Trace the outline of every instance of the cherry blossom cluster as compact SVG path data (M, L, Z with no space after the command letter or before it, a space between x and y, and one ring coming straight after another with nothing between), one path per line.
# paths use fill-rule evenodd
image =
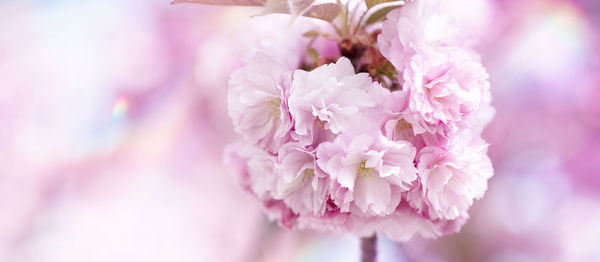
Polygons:
M362 237L383 232L394 240L405 241L416 235L435 237L457 231L468 218L468 211L474 200L482 197L487 188L487 180L494 174L487 152L487 144L481 137L481 132L493 115L490 99L488 76L477 55L462 37L460 27L432 1L418 0L391 11L376 31L368 32L374 39L374 46L380 61L385 61L389 67L364 61L365 56L352 57L340 56L327 63L306 70L291 66L283 58L259 53L245 66L232 74L229 84L228 109L236 131L242 135L246 142L229 146L226 150L225 160L244 188L261 201L267 213L284 227L356 234Z

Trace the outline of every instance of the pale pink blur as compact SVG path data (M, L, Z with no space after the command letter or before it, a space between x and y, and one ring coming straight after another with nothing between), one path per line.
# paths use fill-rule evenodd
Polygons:
M0 142L0 261L358 261L358 241L351 236L288 231L267 220L256 201L235 184L222 160L224 145L240 140L227 113L227 82L230 73L259 51L277 52L281 56L293 51L299 40L292 33L307 30L301 22L291 27L285 14L251 18L259 9L170 4L168 0L92 1L56 0L0 1ZM600 261L600 5L594 0L571 1L561 0L465 0L463 4L483 11L475 14L464 8L455 10L472 33L483 39L476 46L489 73L496 116L482 135L490 144L489 152L496 172L483 199L475 202L470 219L460 233L434 240L416 239L401 246L382 237L379 261Z

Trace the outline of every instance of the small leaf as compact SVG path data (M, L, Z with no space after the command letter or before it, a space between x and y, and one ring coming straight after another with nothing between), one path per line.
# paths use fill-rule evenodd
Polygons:
M291 14L293 21L299 16L303 16L320 19L327 21L331 21L337 17L339 10L338 4L328 3L313 5L314 0L266 0L265 9L258 15L265 15L273 13L284 13Z
M318 62L319 56L318 51L313 48L309 48L308 50L307 48L307 53L309 57L310 57L316 62Z
M315 0L276 0L279 1L286 1L289 7L289 11L292 16L293 19L300 15L303 15L311 6ZM271 0L267 0L268 3Z
M290 14L293 21L299 16L304 16L328 21L332 21L339 14L339 8L337 4L330 3L326 3L314 5L313 4L315 0L173 0L170 4L180 4L184 3L197 4L220 5L245 6L265 6L264 10L258 15L265 15L273 13L279 13Z
M175 0L170 3L173 4L180 4L184 3L197 4L220 5L246 6L261 6L265 5L266 0Z
M303 15L305 11L307 11L311 5L315 0L266 0L265 8L260 15L265 15L273 13L287 13L291 14L293 20L295 20L299 15Z
M338 16L339 12L339 7L337 4L329 3L323 3L325 4L314 5L312 6L303 14L304 16L318 19L330 22L332 21Z
M379 4L374 8L368 11L370 13L367 17L366 22L365 20L365 25L373 24L374 23L385 19L386 15L391 11L405 4L404 3L403 1L393 1L395 2L391 2L380 4Z
M365 0L365 2L367 6L368 9L372 8L372 7L377 5L380 4L389 2L400 1L398 0Z
M341 38L336 34L326 34L328 33L324 34L323 33L322 37L327 40L336 41L341 41Z
M321 35L321 32L315 30L311 30L311 31L306 32L302 35L305 37L316 37Z

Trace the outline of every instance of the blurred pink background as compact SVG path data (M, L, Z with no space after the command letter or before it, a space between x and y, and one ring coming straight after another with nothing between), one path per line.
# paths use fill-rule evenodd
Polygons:
M285 15L250 18L258 9L188 5L171 6L167 0L51 0L0 1L0 114L0 261L184 261L358 261L358 240L351 236L288 231L268 222L255 201L239 189L222 164L222 151L225 144L241 139L233 131L226 109L227 77L257 50L296 44L301 25L291 27ZM597 0L573 1L549 0L470 0L465 2L463 18L481 32L481 43L477 46L490 73L496 117L483 136L490 142L490 153L496 170L484 199L477 201L471 211L471 218L460 233L434 240L417 239L401 245L382 238L380 242L380 261L600 261L600 4Z

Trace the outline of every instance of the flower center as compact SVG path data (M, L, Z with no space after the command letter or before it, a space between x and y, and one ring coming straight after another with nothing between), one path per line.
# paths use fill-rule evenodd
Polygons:
M280 113L281 99L279 98L275 98L266 102L267 108L269 109L271 118L272 117L280 117L281 111Z
M412 129L412 124L411 124L404 119L399 119L397 122L395 129L396 133L399 135L400 135L404 132L406 133L408 137L412 137L411 132L410 132Z
M434 99L434 100L439 102L440 100L440 98L432 95L432 88L434 87L426 87L426 92L428 96Z
M305 183L303 182L307 179L311 179L315 176L314 169L312 168L308 168L303 171L303 175L301 183Z
M373 177L373 173L377 171L376 170L372 168L367 168L366 165L366 160L362 160L359 165L358 169L357 174L359 178L369 178Z
M327 130L327 128L325 126L326 122L322 120L317 117L316 121L317 121L318 126L323 130Z

